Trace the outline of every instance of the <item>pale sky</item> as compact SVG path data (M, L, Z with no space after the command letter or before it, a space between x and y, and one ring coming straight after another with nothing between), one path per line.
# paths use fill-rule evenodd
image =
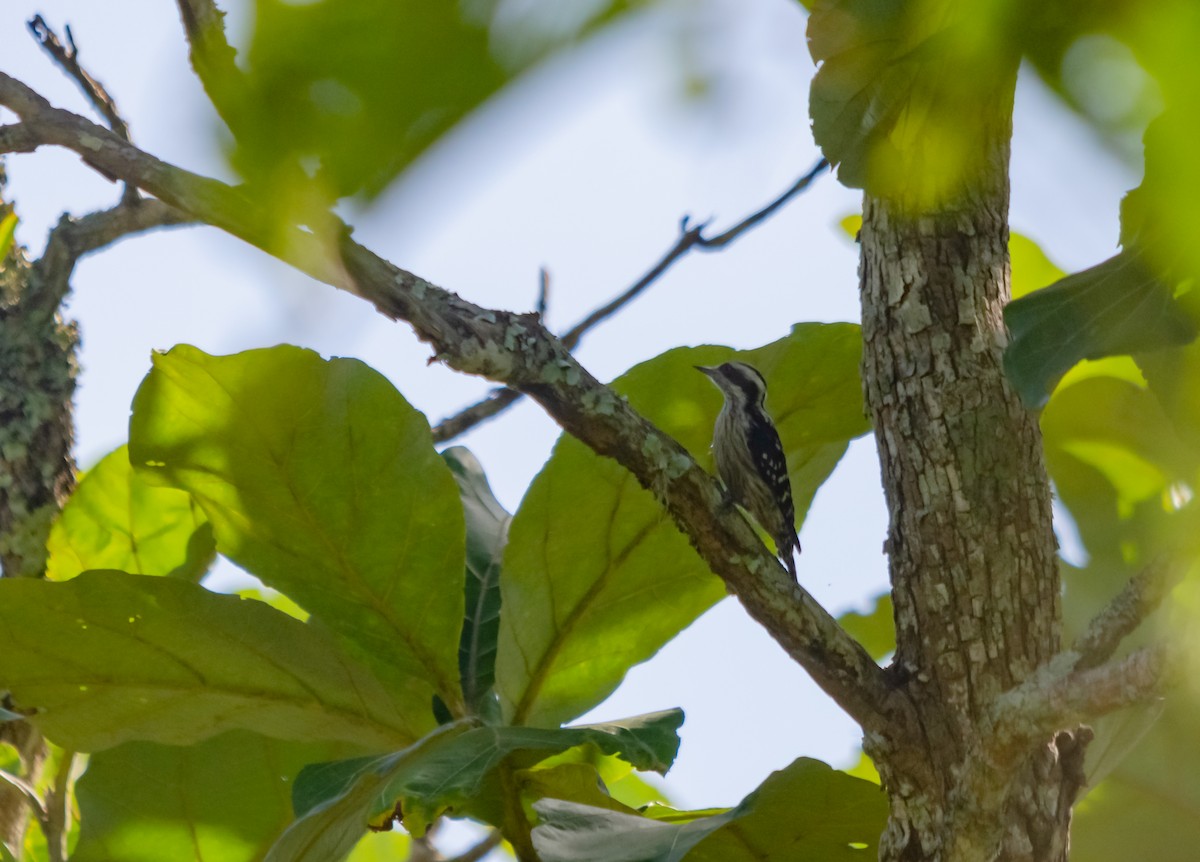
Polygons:
M718 231L767 202L817 160L807 122L807 88L813 69L804 44L804 16L792 0L689 0L706 10L690 35L698 56L722 74L717 105L683 107L677 68L681 35L670 13L646 15L535 74L453 135L367 213L347 212L359 240L397 264L485 306L525 310L535 302L539 266L552 273L549 325L562 331L640 276L674 241L680 216L713 217ZM287 342L372 363L434 422L482 396L490 385L426 363L429 353L407 328L209 228L188 228L134 239L86 260L78 269L69 310L83 328L83 370L77 402L79 462L85 467L126 440L129 400L148 367L150 351L186 341L216 354ZM731 599L708 613L648 663L633 670L622 688L586 718L603 721L678 705L687 712L679 761L664 783L672 800L683 808L734 804L769 774L802 754L849 766L857 745L858 731ZM676 265L646 297L586 338L577 355L602 380L680 343L753 347L784 336L794 321L858 320L856 249L836 223L859 208L859 195L826 176L772 220L722 253L693 255ZM174 5L160 0L9 0L0 6L0 69L23 80L61 107L89 115L83 99L26 34L24 21L39 11L56 30L70 22L85 65L114 94L141 148L194 171L230 178L220 159L218 123L189 69ZM1064 269L1078 269L1109 257L1116 249L1118 200L1139 176L1098 145L1029 75L1018 86L1012 186L1012 228L1031 236ZM802 532L801 582L834 613L865 605L887 583L881 548L886 522L872 440L858 441L817 498ZM61 150L9 158L10 194L22 218L17 237L37 252L61 210L79 214L114 202L119 191ZM458 441L477 453L501 501L512 510L554 443L555 427L534 405L525 404ZM226 1L237 35L249 3Z

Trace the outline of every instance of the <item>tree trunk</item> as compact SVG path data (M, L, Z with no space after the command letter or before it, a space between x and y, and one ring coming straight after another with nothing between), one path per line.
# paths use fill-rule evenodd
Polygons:
M1001 312L1010 295L1007 213L1012 82L997 101L980 109L985 147L978 169L950 200L933 207L867 196L860 239L865 395L873 419L890 519L887 541L898 645L892 672L911 700L920 726L919 740L866 740L891 796L891 819L880 850L884 860L1064 859L1070 806L1078 787L1082 748L1069 733L1030 753L1021 774L984 777L995 792L969 799L988 765L972 761L990 703L1058 651L1060 634L1060 590L1049 486L1036 417L1024 408L1002 371L1002 353L1007 338Z
M45 575L46 543L51 523L74 486L72 395L75 389L77 334L74 325L64 323L58 312L63 293L44 276L53 261L30 265L22 249L14 246L0 261L0 577L41 577ZM47 753L46 742L31 724L13 721L0 723L0 743L10 744L19 755L21 777L33 785L38 781ZM22 794L9 784L0 781L0 838L19 859L32 809ZM5 697L4 707L20 710L23 704L10 704ZM0 163L0 192L4 185L4 169Z

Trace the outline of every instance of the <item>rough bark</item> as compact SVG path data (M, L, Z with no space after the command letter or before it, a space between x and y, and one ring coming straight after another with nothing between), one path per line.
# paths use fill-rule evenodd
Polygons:
M57 314L62 295L48 296L42 270L30 264L20 248L14 246L0 263L0 577L42 576L45 566L45 545L51 521L74 486L72 403L76 374L76 330ZM37 783L47 752L43 738L29 723L12 721L0 724L0 742L10 744L20 757L20 776L30 783ZM22 792L6 783L0 783L0 840L19 853L32 812ZM0 164L0 191L4 183L4 170Z
M1059 651L1060 593L1048 482L1036 417L1026 410L1004 376L1001 362L1006 336L1001 312L1010 294L1007 221L1011 86L992 104L980 108L986 157L955 198L932 208L866 196L861 244L865 395L874 423L890 519L887 541L898 640L893 671L919 715L920 739L866 739L891 795L892 815L881 852L884 860L965 859L1047 860L1063 858L1070 806L1080 781L1081 738L1071 732L1044 740L1016 773L978 761L988 710L996 697L1026 678Z

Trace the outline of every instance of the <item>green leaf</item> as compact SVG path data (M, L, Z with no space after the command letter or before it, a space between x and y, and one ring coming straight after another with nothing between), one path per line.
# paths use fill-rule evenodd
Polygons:
M373 822L389 820L398 811L407 830L420 835L434 818L449 809L493 822L499 816L497 769L505 762L522 769L574 746L589 743L606 753L616 754L639 768L666 772L679 747L676 732L682 721L682 711L672 710L608 724L556 729L474 726L462 721L440 727L408 749L383 757L309 766L299 774L294 787L294 800L299 817L267 855L268 862L325 862L342 857Z
M52 527L48 542L47 577L64 581L88 569L115 569L138 574L173 576L197 582L207 571L216 556L211 527L190 495L178 489L153 485L130 466L127 447L123 446L103 458L85 474Z
M556 799L549 798L533 803L541 822L533 831L534 845L542 862L678 862L688 855L690 850L712 833L736 820L743 811L738 808L703 817L689 817L687 812L671 812L676 816L664 819L634 815Z
M10 211L4 214L0 219L0 260L6 258L13 245L16 226L19 220L15 213Z
M1042 407L1059 379L1078 361L1190 343L1198 334L1195 322L1174 299L1172 288L1155 275L1142 255L1124 251L1101 264L1066 277L1051 285L1012 302L1004 309L1005 320L1012 337L1004 355L1004 367L1027 406Z
M285 742L242 731L232 731L192 746L169 746L135 741L92 756L75 789L83 825L78 844L71 856L72 862L159 862L163 860L202 859L208 862L253 862L260 859L291 820L290 791L292 779L306 763L344 753L345 746Z
M470 451L462 447L451 447L441 453L458 484L464 510L467 534L466 547L465 614L459 649L459 667L465 701L470 708L478 710L482 700L490 694L494 684L496 647L500 621L501 594L500 590L501 562L511 516L494 497L480 464Z
M876 858L878 839L887 819L887 799L877 785L841 773L820 762L802 757L783 770L776 772L736 807L718 814L696 817L707 812L656 812L654 817L640 817L549 799L533 804L542 821L533 831L534 843L543 862L616 862L623 859L644 862L677 862L682 859L727 862L804 859L863 861Z
M479 3L431 3L414 0L339 0L337 4L255 0L249 46L241 61L246 75L210 92L238 141L233 163L260 186L267 177L281 192L308 179L300 164L316 161L318 180L331 198L364 190L373 196L430 145L495 94L524 68L636 3L608 0L565 12L555 4L524 4L514 8L489 0Z
M853 611L842 614L838 619L843 628L861 644L875 661L880 661L895 650L895 633L891 592L883 592L874 598L871 608L864 614Z
M818 69L810 88L810 109L814 138L844 184L881 196L905 199L927 208L956 193L965 178L973 175L989 152L984 136L989 125L981 108L993 108L998 122L1006 121L1003 88L1016 72L1017 58L1007 41L1003 4L962 6L947 2L921 3L910 0L820 0L814 3L808 26L808 46Z
M162 482L188 491L203 507L213 526L219 551L270 586L284 592L340 636L393 688L403 692L411 719L428 710L433 691L457 713L462 703L456 659L463 614L464 540L463 509L450 471L433 448L427 423L382 376L356 360L323 360L311 351L285 346L215 358L187 345L154 356L154 367L134 397L130 449L132 462Z
M651 493L611 459L601 458L572 438L564 437L530 488L514 518L505 555L496 685L505 718L510 723L553 727L585 712L613 691L631 666L648 658L726 593L723 584L710 573ZM678 348L634 368L612 385L639 410L711 469L708 450L721 396L695 365L718 363L737 356L756 365L769 382L768 406L776 420L787 453L798 519L803 519L818 487L833 469L851 439L866 431L858 371L861 345L858 326L804 324L778 342L738 355L726 347Z
M38 710L31 718L54 742L76 751L99 751L134 739L186 745L237 727L295 741L343 741L378 750L405 744L413 738L413 723L369 672L344 655L324 633L258 602L214 593L177 579L92 571L60 584L30 579L0 579L0 677L18 705Z
M585 763L563 763L550 767L521 770L516 775L522 794L528 798L537 799L549 798L567 800L594 807L632 814L636 812L610 795L595 766Z

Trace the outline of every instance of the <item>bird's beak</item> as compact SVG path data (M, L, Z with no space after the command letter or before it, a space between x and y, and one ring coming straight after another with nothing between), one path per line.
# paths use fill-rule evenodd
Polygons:
M713 367L699 366L698 365L693 367L711 378L716 377L717 369Z

